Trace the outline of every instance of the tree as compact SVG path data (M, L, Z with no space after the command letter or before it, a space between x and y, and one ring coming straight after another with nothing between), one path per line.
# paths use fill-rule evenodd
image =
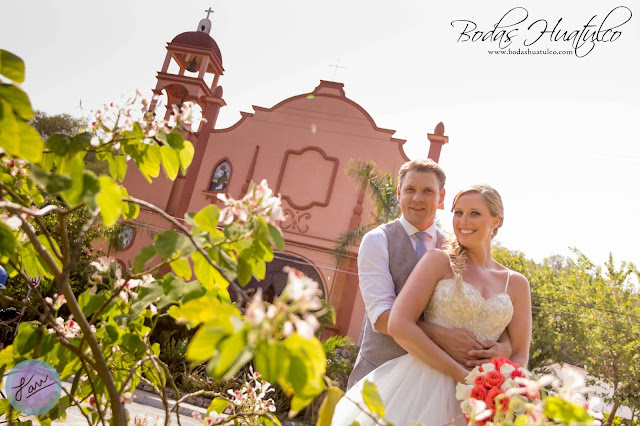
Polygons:
M362 226L355 230L350 230L338 236L334 253L339 264L351 245L358 245L365 233L381 224L391 221L399 216L399 205L397 197L397 183L393 177L389 172L381 172L373 161L366 162L360 161L351 161L345 171L346 175L357 182L358 189L363 192L367 192L371 198L374 204L374 210L372 214L371 222Z
M110 104L98 110L89 131L72 135L53 133L45 141L29 123L34 116L28 96L15 84L24 81L24 62L12 53L0 49L0 75L11 81L0 85L0 260L12 277L20 277L27 287L31 276L39 275L55 283L61 297L49 301L36 289L32 289L37 303L24 305L39 319L20 325L14 343L0 351L0 375L27 359L41 359L55 368L63 381L75 376L71 387L50 411L37 415L42 425L63 417L68 406L77 405L89 423L127 425L126 403L132 399L131 391L142 380L152 385L164 400L167 425L170 411L165 386L176 387L166 365L159 358L159 346L149 341L160 316L168 316L197 330L186 351L189 361L207 363L207 372L215 379L227 379L252 360L265 380L278 384L292 397L291 414L295 414L324 389L325 358L321 343L313 336L321 306L317 284L294 270L289 271L289 284L273 304L262 301L259 292L251 301L242 287L253 277L264 279L265 263L273 259L273 245L282 250L285 244L277 224L282 216L279 198L273 196L266 183L252 184L243 200L226 199L224 209L211 205L185 216L185 225L150 203L129 196L122 183L128 168L136 168L150 183L162 170L170 180L186 172L195 152L192 144L184 137L191 113L189 103L175 110L171 122L160 121L147 111L148 103L137 96L121 109ZM135 219L142 205L166 219L173 229L157 234L152 244L141 250L131 268L121 268L113 259L102 258L94 263L93 287L76 296L71 286L71 269L81 256L86 236L98 221L109 229L121 219ZM264 400L250 406L227 395L215 394L211 410L235 406L228 418L246 423L279 424ZM84 161L89 152L108 164L109 173L97 174L87 168ZM71 216L83 208L90 215L75 237L70 239ZM6 400L1 400L0 411L11 420L20 416ZM64 303L74 319L56 317ZM160 276L159 269L168 265L173 272ZM238 304L231 303L229 291L236 292ZM248 382L255 384L260 375L253 375ZM48 230L53 223L58 239ZM57 198L53 204L44 194Z

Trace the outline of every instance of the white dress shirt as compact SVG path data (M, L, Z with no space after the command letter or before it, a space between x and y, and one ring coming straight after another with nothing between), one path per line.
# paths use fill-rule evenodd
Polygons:
M366 312L372 325L375 324L380 315L391 308L396 298L395 288L389 267L389 259L387 239L385 234L380 226L364 235L360 246L358 256L358 270L360 291L364 300ZM409 236L414 249L419 241L414 234L420 232L401 215L400 222ZM427 251L437 247L437 240L436 225L433 224L425 230L429 236L425 241Z

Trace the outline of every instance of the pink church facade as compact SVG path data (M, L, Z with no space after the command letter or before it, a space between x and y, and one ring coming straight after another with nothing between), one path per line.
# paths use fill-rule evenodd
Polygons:
M357 268L357 247L352 247L344 261L337 266L332 250L339 235L370 222L373 205L343 172L352 160L374 161L380 169L394 174L407 159L402 147L406 141L392 137L395 131L379 128L371 116L359 105L347 97L342 83L323 81L311 91L284 100L271 108L255 107L253 113L242 113L241 119L229 128L215 129L215 122L219 111L225 104L218 81L223 72L220 50L209 34L210 22L203 18L196 31L179 34L167 47L168 52L155 89L156 94L166 94L170 105L190 100L199 104L207 121L195 132L187 135L195 147L194 161L185 176L179 176L174 183L160 175L151 185L136 171L128 173L124 183L130 194L154 204L181 220L186 212L199 210L209 204L217 202L218 192L237 199L245 194L250 181L266 180L274 191L281 194L285 218L280 224L286 244L284 253L277 253L263 282L249 284L262 287L265 293L278 294L284 286L283 266L288 264L305 272L320 283L326 300L336 308L337 323L326 330L330 334L350 335L357 342L364 315L364 306L358 289ZM138 251L150 242L154 234L168 228L168 222L144 208L139 217L130 224L133 231L117 256L123 261L133 260ZM437 161L443 144L448 142L440 123L428 137L431 143L429 157ZM168 72L172 62L178 65L179 73Z

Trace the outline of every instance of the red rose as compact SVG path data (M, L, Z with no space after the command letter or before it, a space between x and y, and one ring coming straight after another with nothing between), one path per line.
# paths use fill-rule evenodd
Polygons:
M490 386L494 387L498 387L504 383L505 379L504 375L498 371L491 371L485 374L485 382L489 384Z
M499 371L503 364L509 364L511 365L517 370L520 366L516 363L514 363L507 358L503 357L499 358L494 358L493 357L492 362L495 366L497 368L495 369Z
M470 397L475 399L477 400L484 401L487 396L487 390L485 387L480 385L481 386L476 386L471 390Z
M507 411L509 406L510 401L509 397L507 397L504 393L494 398L494 400L496 407L496 411Z
M511 373L512 377L513 378L520 377L524 377L524 374L520 371L517 369Z
M495 410L496 406L494 398L499 395L505 393L499 388L495 387L491 389L490 389L487 394L484 400L486 404L488 409L490 409Z
M485 378L484 375L479 375L475 377L474 381L474 385L479 386L486 386Z

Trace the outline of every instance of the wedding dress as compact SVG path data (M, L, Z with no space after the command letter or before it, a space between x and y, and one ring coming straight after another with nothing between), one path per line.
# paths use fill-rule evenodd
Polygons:
M460 406L460 402L455 398L456 383L454 379L432 368L414 356L407 354L398 358L388 361L367 375L349 390L337 405L332 422L332 426L346 426L356 421L363 425L376 425L371 417L362 411L352 400L364 407L361 394L364 382L368 380L376 384L385 407L385 418L398 426L409 426L416 422L429 426L454 425L466 425ZM456 290L455 278L440 280L436 285L424 313L425 321L449 328L465 328L475 333L476 337L481 340L497 340L511 320L513 313L513 306L507 292L510 274L510 270L504 291L486 300L477 289L467 282L463 282L460 294Z

